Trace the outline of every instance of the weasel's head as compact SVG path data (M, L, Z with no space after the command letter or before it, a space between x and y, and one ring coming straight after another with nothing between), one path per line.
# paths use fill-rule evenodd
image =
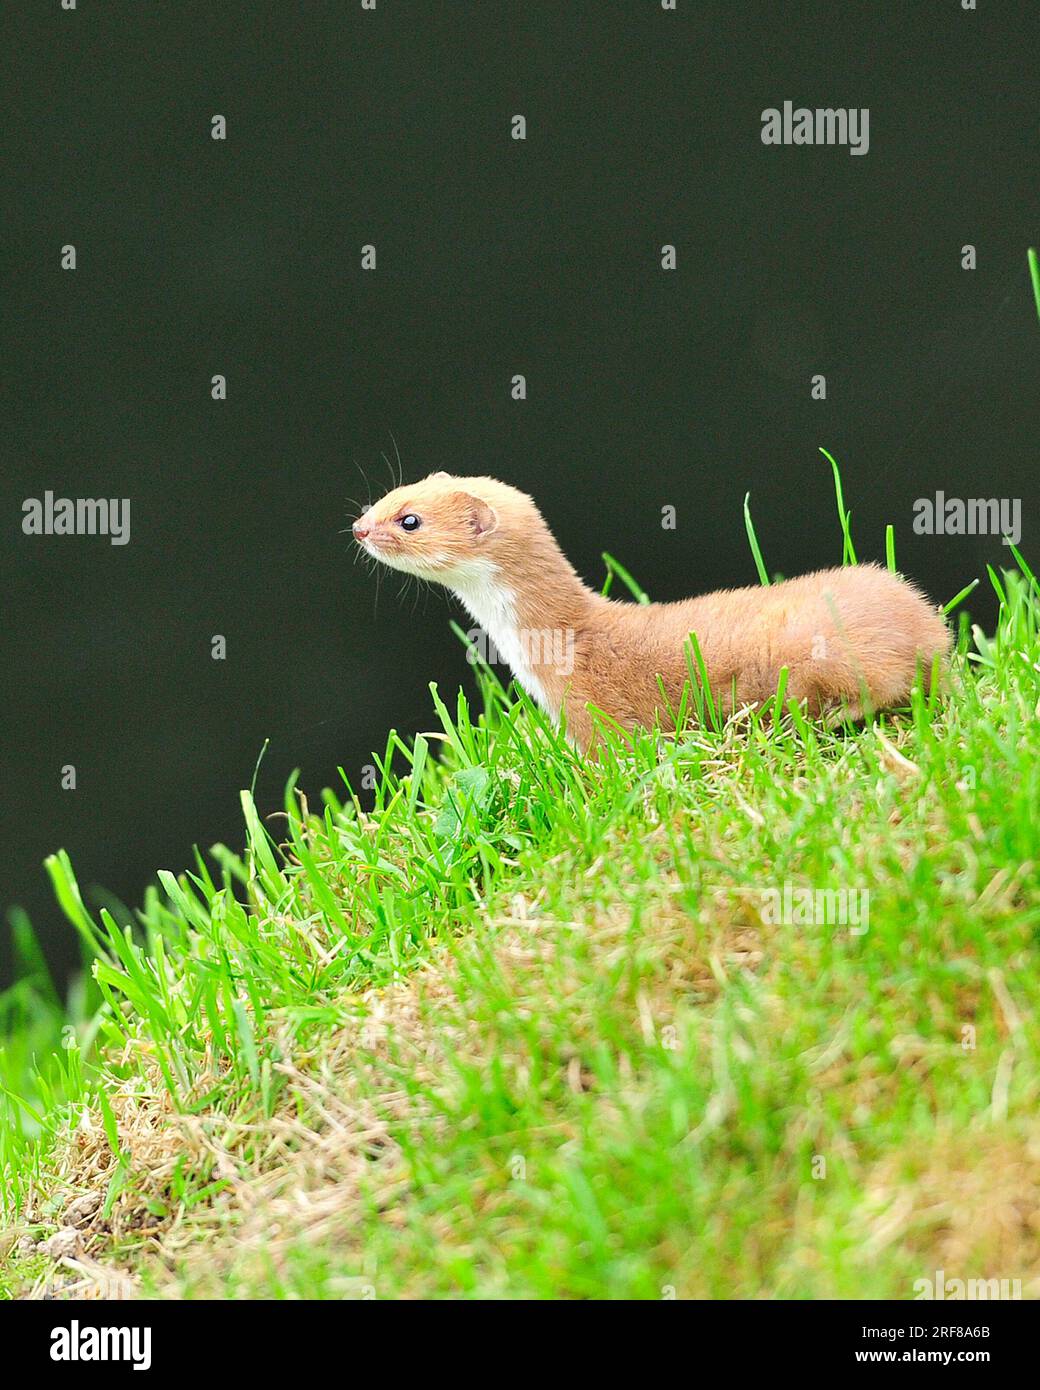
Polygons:
M465 584L476 572L491 573L508 567L510 552L516 550L533 526L545 527L532 499L515 489L488 477L456 477L440 471L412 485L396 488L370 507L353 525L353 536L368 553L392 568L452 587Z

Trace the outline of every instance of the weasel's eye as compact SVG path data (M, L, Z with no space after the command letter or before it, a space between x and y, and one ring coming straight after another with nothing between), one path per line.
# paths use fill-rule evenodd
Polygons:
M409 513L400 518L399 523L402 529L408 532L413 532L420 528L422 524L420 517L413 513Z

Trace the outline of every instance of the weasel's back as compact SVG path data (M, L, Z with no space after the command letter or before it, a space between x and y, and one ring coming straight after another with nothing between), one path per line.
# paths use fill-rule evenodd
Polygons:
M788 667L788 697L805 700L814 714L844 703L852 717L861 717L866 707L879 710L906 700L919 665L928 674L937 655L945 660L952 637L938 610L911 583L873 564L820 571L767 587L758 586L722 591L674 603L648 605L610 604L604 614L605 644L589 675L615 689L621 702L631 706L629 723L648 723L661 703L656 675L660 674L671 702L678 700L689 673L684 649L690 632L696 633L711 688L725 710L736 704L764 702L775 694L781 668Z

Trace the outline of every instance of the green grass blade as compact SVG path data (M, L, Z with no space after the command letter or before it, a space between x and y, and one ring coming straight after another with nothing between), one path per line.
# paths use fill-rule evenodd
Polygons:
M945 605L942 610L944 616L949 614L963 602L974 590L978 585L980 580L976 577L967 585Z
M833 456L822 446L818 446L821 453L831 464L834 482L836 499L843 538L843 565L855 565L857 561L856 554L852 540L850 525L850 514L845 508L843 498L843 492L839 468Z
M602 557L608 569L608 580L603 589L604 595L609 592L609 582L615 574L618 577L639 604L646 605L650 603L650 598L638 584L627 570L608 553L603 552Z
M745 527L761 585L769 586L771 582L763 560L750 512L749 503L750 492L747 492L744 498L743 508Z

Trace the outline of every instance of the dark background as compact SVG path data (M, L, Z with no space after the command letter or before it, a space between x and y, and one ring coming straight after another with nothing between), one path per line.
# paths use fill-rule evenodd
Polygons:
M99 883L133 904L157 867L185 867L194 843L243 842L238 799L269 736L256 790L262 811L275 808L293 766L310 792L359 771L388 730L431 728L429 679L450 689L471 678L441 594L405 601L352 563L350 498L386 490L394 435L409 479L433 470L492 473L533 493L580 572L597 584L609 549L661 600L755 580L740 510L747 489L769 569L790 574L841 560L826 445L841 462L860 557L882 557L885 521L895 523L899 564L941 602L1008 553L996 538L914 537L912 500L935 494L1023 498L1023 550L1036 561L1034 481L1040 340L1024 252L1038 237L1037 6L990 3L724 3L497 0L296 3L82 0L74 13L43 1L6 7L2 436L3 771L0 906L23 903L62 969L77 953L40 868L45 853L67 847L86 890ZM783 104L870 108L870 151L762 146L761 111ZM131 542L22 535L22 501L56 495L131 497ZM60 790L61 764L77 765L78 790ZM510 399L512 373L527 375L528 401ZM810 400L812 373L827 375L828 400ZM363 243L377 245L378 271L360 270ZM971 610L985 624L994 610L980 587ZM660 270L664 242L678 248L677 272ZM210 659L212 634L227 635L228 660ZM77 246L76 272L58 268L64 243ZM227 116L228 140L210 139L212 114ZM527 116L526 143L509 138L513 114ZM213 374L227 375L228 400L210 399ZM678 507L678 530L660 529L662 505ZM960 268L963 244L977 246L978 270Z

